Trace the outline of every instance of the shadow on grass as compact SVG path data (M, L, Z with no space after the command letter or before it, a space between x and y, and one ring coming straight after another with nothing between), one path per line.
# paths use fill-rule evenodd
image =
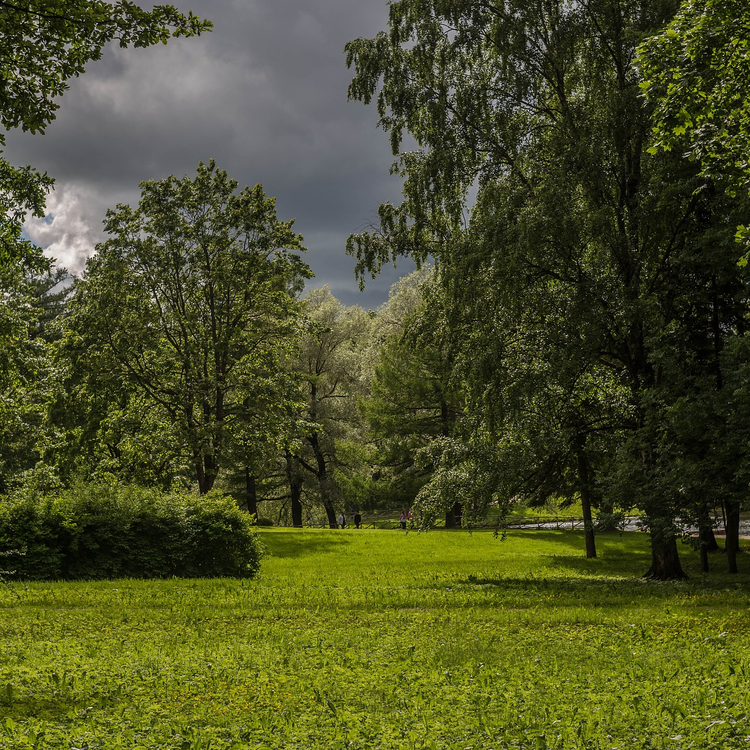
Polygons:
M698 553L685 545L680 547L680 556L684 569L689 576L687 580L659 582L643 578L651 563L649 536L639 532L604 532L596 535L598 558L586 559L583 532L574 531L527 531L519 532L527 539L530 549L538 542L545 546L539 553L539 565L522 575L515 573L493 577L469 576L459 582L468 585L500 588L511 591L524 591L529 594L552 590L575 597L586 591L594 595L599 591L606 599L612 595L631 592L656 598L667 598L689 590L697 592L715 592L746 587L750 584L750 572L744 570L738 575L731 575L725 572L725 561L720 553L711 556L711 574L700 574ZM750 570L750 554L747 558Z
M307 533L303 531L291 529L287 531L275 531L270 534L261 534L261 540L267 550L269 556L284 558L299 558L310 555L340 551L345 546L351 544L351 540L341 533L335 530L325 531L313 534Z
M658 600L668 600L674 597L683 597L687 591L693 594L716 593L746 590L750 584L750 574L730 575L721 570L707 576L693 575L686 579L670 581L656 581L644 578L648 561L645 557L641 568L633 559L609 560L605 566L602 561L583 558L553 556L553 564L523 576L514 575L493 577L470 575L458 581L459 584L476 587L494 588L510 593L521 594L526 597L537 597L540 601L550 596L568 598L570 605L579 606L584 601L594 606L621 606L645 599Z
M79 698L61 697L35 698L17 698L8 703L7 699L0 703L0 717L21 722L31 718L42 721L57 721L74 713L88 708ZM23 744L17 746L32 748L32 744ZM106 707L101 704L98 708Z
M509 540L524 538L566 548L585 555L585 542L583 530L529 530L509 530L506 537ZM621 550L630 553L634 546L633 539L644 540L644 550L647 545L646 536L635 532L627 532L623 534L616 532L604 532L596 535L597 546L608 552Z
M543 544L545 549L534 550L544 557L558 556L554 550L560 550L563 555L569 555L574 559L581 559L585 561L585 538L582 530L515 530L509 532L506 538L508 542L528 540L529 545ZM598 533L595 538L598 557L593 560L606 564L620 556L625 556L631 559L642 556L645 561L649 555L649 537L641 532L623 532L613 531Z
M509 577L497 579L487 578L474 578L470 576L461 583L486 589L496 588L509 595L511 600L519 606L519 601L526 608L532 608L536 606L558 608L575 607L612 607L617 608L650 601L670 599L679 594L684 593L685 585L683 581L677 586L651 586L643 579L634 578L625 580L609 581L591 578L541 578L535 579L515 577Z

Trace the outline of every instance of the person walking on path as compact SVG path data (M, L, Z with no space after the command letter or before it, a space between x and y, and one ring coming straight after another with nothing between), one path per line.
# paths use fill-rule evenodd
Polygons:
M356 529L360 529L362 520L362 516L359 512L355 512L353 519L354 518L355 527Z
M344 514L343 511L339 514L338 518L338 522L339 528L344 529L346 524L346 519Z
M407 518L407 517L403 509L400 515L400 523L402 530L406 530Z

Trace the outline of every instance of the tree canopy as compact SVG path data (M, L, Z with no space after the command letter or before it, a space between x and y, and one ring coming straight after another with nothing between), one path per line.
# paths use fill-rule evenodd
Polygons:
M750 106L746 95L750 84L750 7L742 0L685 0L674 18L664 30L644 41L639 50L639 64L644 76L641 86L654 107L654 142L650 149L673 149L690 159L698 161L704 174L717 181L732 193L750 191ZM750 230L741 224L737 237L747 245L750 240Z
M747 100L747 91L750 84L750 7L742 0L686 0L666 28L643 42L639 50L639 66L644 76L642 88L654 105L654 123L657 136L652 148L677 148L688 156L701 162L707 174L726 176L745 183L750 175L748 164L750 149L750 107Z
M730 216L740 216L745 206L717 197L693 165L673 153L652 150L652 110L641 94L641 74L635 63L637 46L672 20L677 2L568 2L431 3L401 0L390 5L389 32L347 44L347 61L355 70L349 96L367 103L376 98L381 127L390 133L398 171L404 178L404 203L380 206L380 228L349 237L348 249L358 257L360 276L399 254L436 258L456 344L455 367L466 387L468 431L445 445L435 480L453 482L445 498L460 486L488 487L480 502L510 502L516 492L575 493L641 510L651 534L654 577L680 577L676 519L687 507L676 466L693 445L675 451L675 434L665 427L688 386L697 402L711 402L722 381L698 375L721 367L721 353L731 338L741 334L747 285L733 261ZM406 132L416 141L417 150L401 150ZM673 331L688 329L692 332L676 346Z
M260 185L237 192L238 184L212 162L199 165L196 176L143 182L138 208L122 205L108 212L106 226L110 239L98 246L79 285L66 326L67 342L93 392L101 386L102 374L113 379L120 406L136 421L147 420L143 431L152 435L164 432L163 442L184 453L202 493L211 489L230 450L236 450L248 428L259 441L272 441L285 432L285 422L295 407L295 390L283 366L294 344L301 315L294 295L310 272L296 253L304 249L290 222L277 220L274 199L266 198Z

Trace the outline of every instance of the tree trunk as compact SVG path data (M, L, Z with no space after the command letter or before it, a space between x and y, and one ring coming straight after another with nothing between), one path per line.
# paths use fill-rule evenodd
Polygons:
M296 481L290 485L291 495L291 502L292 524L294 528L300 528L303 526L301 497L302 491L302 482Z
M455 419L452 415L449 405L445 399L441 397L440 405L441 413L441 432L444 437L450 437ZM463 508L461 502L454 502L453 506L446 512L445 519L445 528L460 528L462 523Z
M316 474L319 484L321 496L321 501L324 507L329 525L330 529L336 529L338 526L335 509L332 500L325 456L319 444L318 433L313 433L308 439L316 459L317 469Z
M615 511L614 504L610 501L600 499L599 510L600 508L599 516L597 520L597 526L599 531L614 531L618 529L618 519L615 518Z
M250 467L245 466L246 492L246 501L247 509L250 514L255 515L257 520L258 511L257 506L257 489L256 476L250 472Z
M713 529L713 521L711 515L711 509L705 504L699 508L698 521L698 548L700 559L700 570L705 573L709 572L709 554L720 550Z
M708 573L710 568L709 561L709 553L715 552L720 549L715 536L709 510L706 508L702 512L698 522L698 538L700 562L700 568L701 572Z
M677 540L670 520L664 519L648 519L650 528L652 560L651 566L644 577L659 580L672 580L688 578L681 567L677 545Z
M700 558L700 568L701 572L708 573L709 571L708 552L706 546L700 542L699 546Z
M213 435L208 444L208 451L202 455L204 471L203 476L205 490L201 490L201 494L208 492L212 489L219 474L220 460L222 449L222 432L219 428ZM203 403L204 424L210 424L213 413L216 425L223 425L224 419L224 400L221 388L217 389L215 404Z
M199 491L201 495L208 493L213 487L215 483L217 476L217 472L210 466L209 469L203 473L203 487L200 487L200 481L199 484Z
M285 453L286 463L286 471L290 489L291 502L292 524L294 527L301 528L303 524L302 521L302 513L301 496L303 483L298 471L295 470L294 463L294 459L290 451L286 449Z
M700 564L701 572L709 573L709 553L717 552L720 548L715 537L710 517L707 512L706 515L699 520L699 532L698 536L699 540Z
M726 503L726 518L725 522L726 538L726 548L728 567L728 572L732 574L738 573L737 560L737 555L739 551L739 536L740 514L740 508L738 503L730 501Z
M196 471L200 496L208 493L213 487L218 475L218 465L212 454L202 454L195 450L194 455L196 463Z
M705 523L701 523L699 526L699 537L701 544L701 546L705 548L707 553L719 552L721 549L716 539L710 519Z
M462 523L463 508L461 502L455 502L451 508L446 513L445 524L445 528L460 528Z
M196 476L198 484L199 494L202 495L206 494L210 488L207 485L207 480L201 456L197 454L195 461Z
M592 514L591 499L590 467L587 455L585 449L585 436L579 435L577 439L576 451L577 455L579 487L584 523L584 527L586 554L586 558L596 558L596 547Z
M590 497L587 489L581 491L582 510L584 522L584 527L586 554L586 558L596 558L597 556L594 529Z

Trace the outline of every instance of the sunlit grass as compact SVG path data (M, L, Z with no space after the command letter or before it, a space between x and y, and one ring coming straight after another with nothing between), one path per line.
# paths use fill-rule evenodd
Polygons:
M504 542L489 533L263 529L261 534L268 551L259 581L189 580L40 584L0 591L0 748L340 748L729 748L750 746L746 685L750 679L748 574L733 578L721 572L701 578L693 552L683 549L689 582L649 583L638 577L649 565L647 538L641 534L600 535L598 560L584 559L580 532L512 532Z

